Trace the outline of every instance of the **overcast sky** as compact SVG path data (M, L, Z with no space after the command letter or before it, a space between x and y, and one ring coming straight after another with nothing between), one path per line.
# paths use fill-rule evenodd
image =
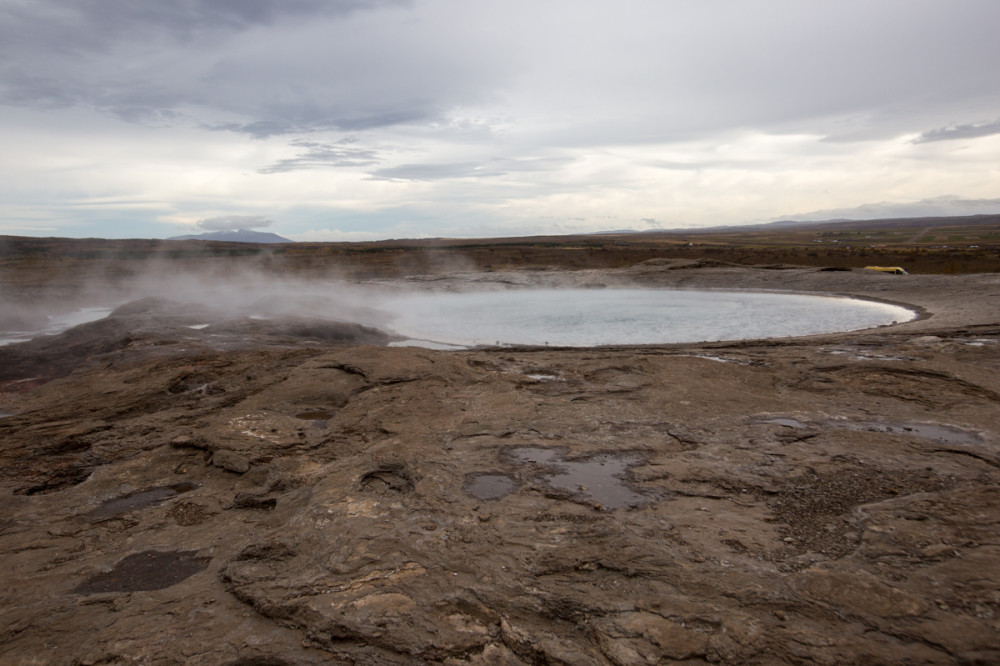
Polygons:
M0 234L47 236L160 237L239 227L271 231L296 240L346 240L438 236L464 237L705 226L785 219L1000 212L1000 3L995 0L483 0L0 0Z

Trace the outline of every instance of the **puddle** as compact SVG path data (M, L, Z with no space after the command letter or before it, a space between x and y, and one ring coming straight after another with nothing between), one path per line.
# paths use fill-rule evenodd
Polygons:
M197 484L188 482L167 486L155 487L143 491L139 491L106 501L96 508L89 514L91 518L100 520L110 518L125 513L155 505L180 494L188 492L198 487Z
M206 328L211 325L207 323L203 324L191 325L187 327L195 330L201 330Z
M477 474L468 476L465 486L465 491L475 497L485 500L497 500L515 491L519 485L516 480L506 475L498 474Z
M840 421L834 420L809 423L792 418L778 417L759 419L758 423L777 425L797 429L805 429L809 428L820 429L826 428L864 432L872 432L902 435L908 435L953 444L976 444L981 442L980 436L976 433L952 426L924 423L889 423Z
M295 415L295 418L302 420L314 421L319 422L325 422L334 416L331 413L323 410L310 410Z
M538 381L545 382L556 381L560 379L559 376L550 374L527 374L526 377L533 380Z
M163 589L174 585L207 568L211 557L199 557L196 551L185 551L163 552L151 550L131 555L120 561L111 571L96 575L81 584L72 591L77 594L93 594L97 593L147 591Z
M809 426L805 423L796 419L788 418L770 418L760 420L759 423L778 425L791 428L800 429L804 429Z
M589 502L611 509L638 506L651 500L647 497L629 488L624 478L629 468L641 464L644 458L637 454L619 454L605 453L581 460L566 460L559 451L545 448L524 447L512 450L510 454L516 462L529 463L553 469L553 473L543 475L544 482L551 487L567 491L573 495L586 497Z

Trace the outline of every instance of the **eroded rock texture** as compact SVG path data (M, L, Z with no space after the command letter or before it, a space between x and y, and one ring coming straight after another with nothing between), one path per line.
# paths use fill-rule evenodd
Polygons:
M0 433L2 589L0 593L0 662L65 664L389 664L930 663L990 663L1000 660L1000 439L1000 319L992 305L957 324L942 316L891 329L806 339L628 349L438 351L360 345L292 344L256 349L140 345L88 355L70 374L23 393L8 384ZM929 306L948 300L944 288L931 283L911 298ZM814 273L814 289L849 276Z

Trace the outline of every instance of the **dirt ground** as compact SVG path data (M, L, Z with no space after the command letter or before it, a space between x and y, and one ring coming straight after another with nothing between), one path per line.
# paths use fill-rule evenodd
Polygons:
M0 664L510 664L988 664L1000 661L1000 274L893 276L870 271L714 266L707 262L655 260L618 271L493 271L397 281L417 287L603 286L718 287L847 294L913 305L923 316L908 323L853 333L738 342L585 349L505 348L448 351L386 346L387 336L364 326L298 321L218 321L205 330L189 328L211 314L163 301L145 301L53 338L0 347L0 508Z

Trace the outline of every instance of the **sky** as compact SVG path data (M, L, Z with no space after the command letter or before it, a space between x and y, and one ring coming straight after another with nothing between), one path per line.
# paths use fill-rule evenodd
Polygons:
M0 235L152 238L248 227L305 242L434 237L480 237L700 227L784 220L1000 213L1000 3L995 0L529 0L0 0Z

